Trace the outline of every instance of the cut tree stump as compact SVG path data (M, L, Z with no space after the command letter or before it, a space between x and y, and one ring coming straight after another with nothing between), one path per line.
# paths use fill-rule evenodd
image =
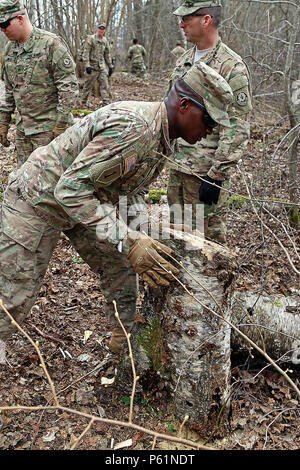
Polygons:
M189 416L189 426L206 435L218 426L221 411L221 418L226 417L229 406L230 378L230 327L223 319L230 320L230 295L234 278L234 256L225 248L196 236L168 229L165 230L173 237L167 241L164 236L162 242L174 250L174 258L183 264L177 280L169 288L153 289L145 288L143 303L130 337L137 374L139 378L137 392L147 393L155 388L170 397L173 402L175 415L180 421ZM121 356L117 378L117 386L125 393L130 393L132 382L132 370L127 348Z

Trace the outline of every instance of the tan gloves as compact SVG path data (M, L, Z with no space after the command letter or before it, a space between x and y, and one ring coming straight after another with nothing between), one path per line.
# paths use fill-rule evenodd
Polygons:
M10 143L7 138L8 131L9 127L9 124L0 122L0 143L5 147L9 147Z
M59 126L57 123L53 129L53 139L54 139L65 131L69 126L66 124L60 124Z
M124 241L129 245L129 251L127 257L131 263L134 269L144 281L148 283L150 287L157 288L160 286L168 286L170 282L174 280L173 274L177 275L180 271L162 257L174 253L170 248L151 238L138 232L130 232Z

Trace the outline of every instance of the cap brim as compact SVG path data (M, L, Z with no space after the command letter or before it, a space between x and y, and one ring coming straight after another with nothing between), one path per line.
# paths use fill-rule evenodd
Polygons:
M11 12L1 16L0 19L0 23L3 23L9 19L13 16L14 16L15 12L21 11L20 10L19 8L17 9L13 12Z
M231 127L230 121L229 118L227 111L218 108L217 110L215 106L214 106L208 101L204 98L203 97L204 104L208 113L214 121L215 121L219 124L225 127Z
M178 9L173 12L174 15L179 16L184 16L189 15L199 10L199 6L195 7L188 7L180 6Z

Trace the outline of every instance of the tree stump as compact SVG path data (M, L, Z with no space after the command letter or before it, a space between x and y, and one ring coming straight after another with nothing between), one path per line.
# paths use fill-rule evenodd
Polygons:
M230 320L230 295L234 278L234 257L227 249L199 237L170 229L166 231L173 237L168 240L163 238L162 242L175 250L173 255L182 265L178 279L167 288L155 289L145 288L143 304L132 331L131 340L136 370L139 378L137 391L147 392L150 384L160 390L166 390L174 405L175 416L181 421L188 415L190 427L205 435L217 427L220 410L226 416L229 405L230 371L230 328L225 320ZM129 392L133 377L127 349L122 354L118 369L117 384L123 391Z

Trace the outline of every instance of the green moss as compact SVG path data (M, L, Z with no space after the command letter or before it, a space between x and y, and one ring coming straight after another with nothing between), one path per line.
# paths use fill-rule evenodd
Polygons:
M296 206L296 208L291 208L289 212L289 218L290 224L293 228L298 229L300 225L300 215L299 210Z
M82 117L89 114L93 112L93 111L85 109L74 109L76 110L72 110L73 117L74 116Z
M228 199L228 205L239 208L245 206L243 205L249 202L248 199L244 198L240 196L230 196Z
M150 365L154 371L158 371L162 369L163 364L162 361L162 357L164 352L163 341L163 337L161 325L159 316L157 316L152 319L149 322L143 329L141 333L138 335L137 340L144 350L150 362Z
M158 203L160 200L162 195L166 195L167 193L167 191L165 190L150 190L147 197L148 200L152 200L154 203Z

